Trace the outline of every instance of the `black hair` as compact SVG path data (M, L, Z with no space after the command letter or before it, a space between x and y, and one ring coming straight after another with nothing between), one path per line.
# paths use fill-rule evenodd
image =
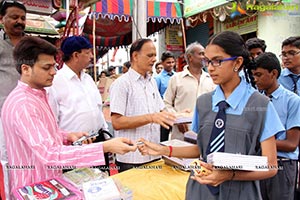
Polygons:
M101 71L100 76L99 74L99 78L104 72L105 76L107 76L107 72L105 71Z
M155 70L158 66L159 65L163 64L161 62L157 62L155 65Z
M300 48L300 36L292 36L294 37L290 37L286 39L282 42L282 49L283 47L284 46L285 46L289 45L294 46L298 48Z
M130 58L132 59L133 52L137 51L138 52L140 51L144 44L151 41L152 43L152 40L147 38L140 38L142 39L137 39L136 41L132 43L130 50Z
M25 11L25 13L27 12L26 8L23 3L19 1L12 0L6 1L8 0L3 0L0 4L0 15L2 16L6 15L6 10L10 7L16 7L21 9Z
M210 37L208 44L213 44L217 45L223 49L225 53L231 56L239 56L243 57L243 62L241 66L244 70L246 79L247 82L252 84L253 87L255 87L254 80L251 70L253 67L251 66L255 63L249 58L249 52L245 45L243 38L237 33L232 31L224 31Z
M112 66L109 66L108 71L109 72L113 72L111 71L115 70L116 67Z
M16 68L19 73L22 74L21 67L23 63L32 67L35 63L37 60L39 55L42 54L51 55L55 56L57 52L57 48L53 45L47 41L38 37L28 36L24 36L18 43L15 47L13 52L13 56L16 63Z
M281 73L281 68L280 63L278 59L274 53L270 52L266 52L259 55L259 56L254 59L254 60L256 64L254 68L253 66L253 69L262 68L268 70L268 72L270 72L275 69L276 71L277 69L278 73L277 77L278 79Z
M69 55L62 53L62 61L64 62L68 62L71 58L72 55L73 54ZM76 52L81 53L82 51L82 49L75 51L72 53Z
M129 69L131 66L131 62L129 61L127 61L122 64Z
M162 53L161 57L161 61L163 62L169 58L174 58L175 61L175 57L173 53L169 51L166 51Z
M245 44L246 44L247 49L250 51L251 49L258 48L262 49L263 52L265 52L266 47L267 47L264 40L257 38L251 38L247 40Z

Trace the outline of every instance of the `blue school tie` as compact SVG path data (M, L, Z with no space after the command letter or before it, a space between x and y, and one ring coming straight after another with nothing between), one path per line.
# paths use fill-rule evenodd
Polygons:
M207 147L206 153L207 155L213 152L224 152L225 140L225 131L226 115L225 111L229 106L229 105L226 101L222 101L218 103L219 110L216 116L213 127L212 132L209 143ZM214 186L207 185L208 188L213 195L217 195L219 192L219 186L214 187Z
M299 78L300 77L294 74L290 74L288 75L292 80L294 85L293 86L293 92L298 95L297 82Z

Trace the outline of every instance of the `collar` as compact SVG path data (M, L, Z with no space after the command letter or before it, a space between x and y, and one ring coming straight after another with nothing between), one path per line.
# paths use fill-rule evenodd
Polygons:
M282 71L282 75L285 76L285 77L290 75L290 74L298 76L300 76L299 74L295 74L291 72L288 68L284 68L286 69Z
M168 76L168 73L172 73L173 76L175 72L172 70L171 72L167 72L164 68L161 73L163 76Z
M7 34L5 33L3 29L1 29L0 32L0 36L2 40L8 40L9 38Z
M220 86L221 85L217 85L215 92L214 92L212 100L213 106L217 106L219 102L224 100L229 104L232 109L236 109L243 97L247 90L246 88L249 87L251 87L249 83L248 85L243 79L240 79L240 83L234 90L230 96L226 99L225 98L224 94Z
M183 77L188 76L192 76L192 75L188 69L188 67L184 68L184 70L182 71L182 75Z
M45 97L46 95L46 91L43 87L43 89L37 89L30 87L27 83L21 82L23 81L18 80L18 86L31 93L32 94L37 95L35 96Z
M0 38L4 40L9 40L10 42L10 39L8 35L9 34L5 34L7 33L3 30L5 29L1 29L0 32ZM22 35L23 36L27 35L23 32Z
M136 81L140 79L141 80L146 80L150 81L151 79L151 77L148 73L145 78L144 76L143 76L136 71L132 68L130 67L127 73L128 73L129 77L134 80Z
M183 77L188 76L194 77L193 76L190 72L189 69L189 67L185 67L183 71L182 70L182 75ZM201 70L202 72L200 78L203 76L210 78L210 75L202 69Z
M273 99L278 99L280 95L282 90L284 90L283 86L279 85L279 86L275 91L274 90L272 94L271 94Z
M70 80L74 78L78 78L76 73L67 65L64 63L62 69L60 69L62 74L64 74L65 77ZM80 78L81 80L84 75L83 69L80 73Z

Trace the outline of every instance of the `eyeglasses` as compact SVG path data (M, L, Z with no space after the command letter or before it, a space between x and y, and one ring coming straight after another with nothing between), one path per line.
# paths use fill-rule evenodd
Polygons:
M7 4L17 4L24 5L23 2L12 0L4 0L0 3L0 7L2 7Z
M25 8L23 2L12 0L3 0L0 4L0 13L1 13L9 7L11 6L18 5L16 6L20 5Z
M208 58L203 59L205 65L208 66L210 63L213 67L217 67L221 66L222 62L235 60L236 58L237 60L238 56L233 56L235 57L231 57L223 59L215 59L211 60L207 59Z
M278 56L282 58L285 57L287 57L285 58L290 57L291 58L300 53L300 51L290 51L286 52L281 52L283 53Z

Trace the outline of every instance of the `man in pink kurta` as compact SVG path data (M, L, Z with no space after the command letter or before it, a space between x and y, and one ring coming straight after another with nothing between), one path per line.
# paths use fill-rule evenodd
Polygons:
M9 163L9 171L12 189L16 187L43 180L60 175L62 172L61 167L73 166L80 167L94 165L100 165L104 164L103 151L101 143L90 144L83 147L79 146L63 145L66 140L67 133L59 130L54 116L48 104L45 90L40 90L32 88L23 82L19 81L17 86L10 94L5 102L2 112L2 116L4 131L6 138Z
M65 145L69 142L73 142L87 133L69 133L59 130L57 123L48 102L44 87L51 86L53 78L56 73L54 56L56 52L56 48L52 45L44 40L33 37L26 37L19 42L14 51L14 55L17 65L17 69L22 76L16 88L10 93L5 102L1 114L6 142L7 146L10 187L11 193L18 187L62 175L62 168L71 167L81 167L97 165L104 165L104 159L103 155L104 151L119 152L124 153L129 151L136 150L136 145L130 146L131 141L125 139L108 141L103 143L97 143L81 146L77 146ZM34 49L38 52L27 53ZM112 146L113 141L116 146Z

